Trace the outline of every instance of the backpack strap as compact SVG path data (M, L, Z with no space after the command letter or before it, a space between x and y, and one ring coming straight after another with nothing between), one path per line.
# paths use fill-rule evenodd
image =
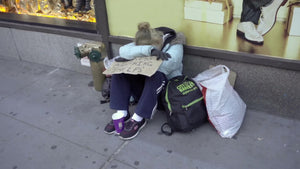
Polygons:
M161 127L161 132L166 135L169 136L171 136L172 135L174 131L173 130L169 124L170 123L164 123Z
M168 97L168 95L170 80L167 85L166 89L165 93L166 91L165 96L165 100L167 104L170 115L171 115L172 111L171 105Z

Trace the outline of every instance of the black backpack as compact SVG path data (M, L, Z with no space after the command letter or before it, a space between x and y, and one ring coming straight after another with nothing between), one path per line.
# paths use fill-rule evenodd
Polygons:
M186 76L182 75L183 76L178 76L170 79L162 95L162 102L167 118L167 122L161 126L161 130L164 134L168 135L172 135L173 131L184 132L188 132L198 127L202 124L207 121L207 112L202 93L196 83L190 78Z

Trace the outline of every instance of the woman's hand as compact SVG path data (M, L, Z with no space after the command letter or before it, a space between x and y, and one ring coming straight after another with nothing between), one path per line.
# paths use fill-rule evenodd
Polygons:
M115 61L118 62L125 62L130 60L120 57L118 58L116 58Z
M162 60L169 60L167 59L171 58L170 54L163 52L157 49L152 49L151 54L153 56L157 56L157 60L161 59Z

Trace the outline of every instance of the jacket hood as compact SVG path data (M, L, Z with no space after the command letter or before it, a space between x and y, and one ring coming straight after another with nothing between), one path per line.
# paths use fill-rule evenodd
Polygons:
M176 38L172 40L170 44L172 45L177 44L181 44L185 45L186 43L186 39L185 35L181 32L177 32L176 34Z
M157 27L159 28L154 28L157 30L163 32L164 36L165 34L169 34L169 38L165 39L167 40L165 41L163 46L164 46L168 43L172 44L170 45L179 44L186 44L186 39L183 33L182 32L178 32L176 33L173 29L166 27Z

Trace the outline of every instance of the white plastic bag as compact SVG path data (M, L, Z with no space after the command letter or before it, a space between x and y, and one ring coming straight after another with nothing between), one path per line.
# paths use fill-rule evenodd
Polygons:
M230 84L228 78L230 72L229 68L224 65L218 65L199 74L193 78L195 80L202 91L206 104L209 120L216 129L221 137L226 138L232 138L237 132L242 124L246 109L246 105L244 102Z
M109 69L111 65L115 60L115 59L119 57L120 56L115 57L111 59L110 59L106 56L103 61L105 69Z

